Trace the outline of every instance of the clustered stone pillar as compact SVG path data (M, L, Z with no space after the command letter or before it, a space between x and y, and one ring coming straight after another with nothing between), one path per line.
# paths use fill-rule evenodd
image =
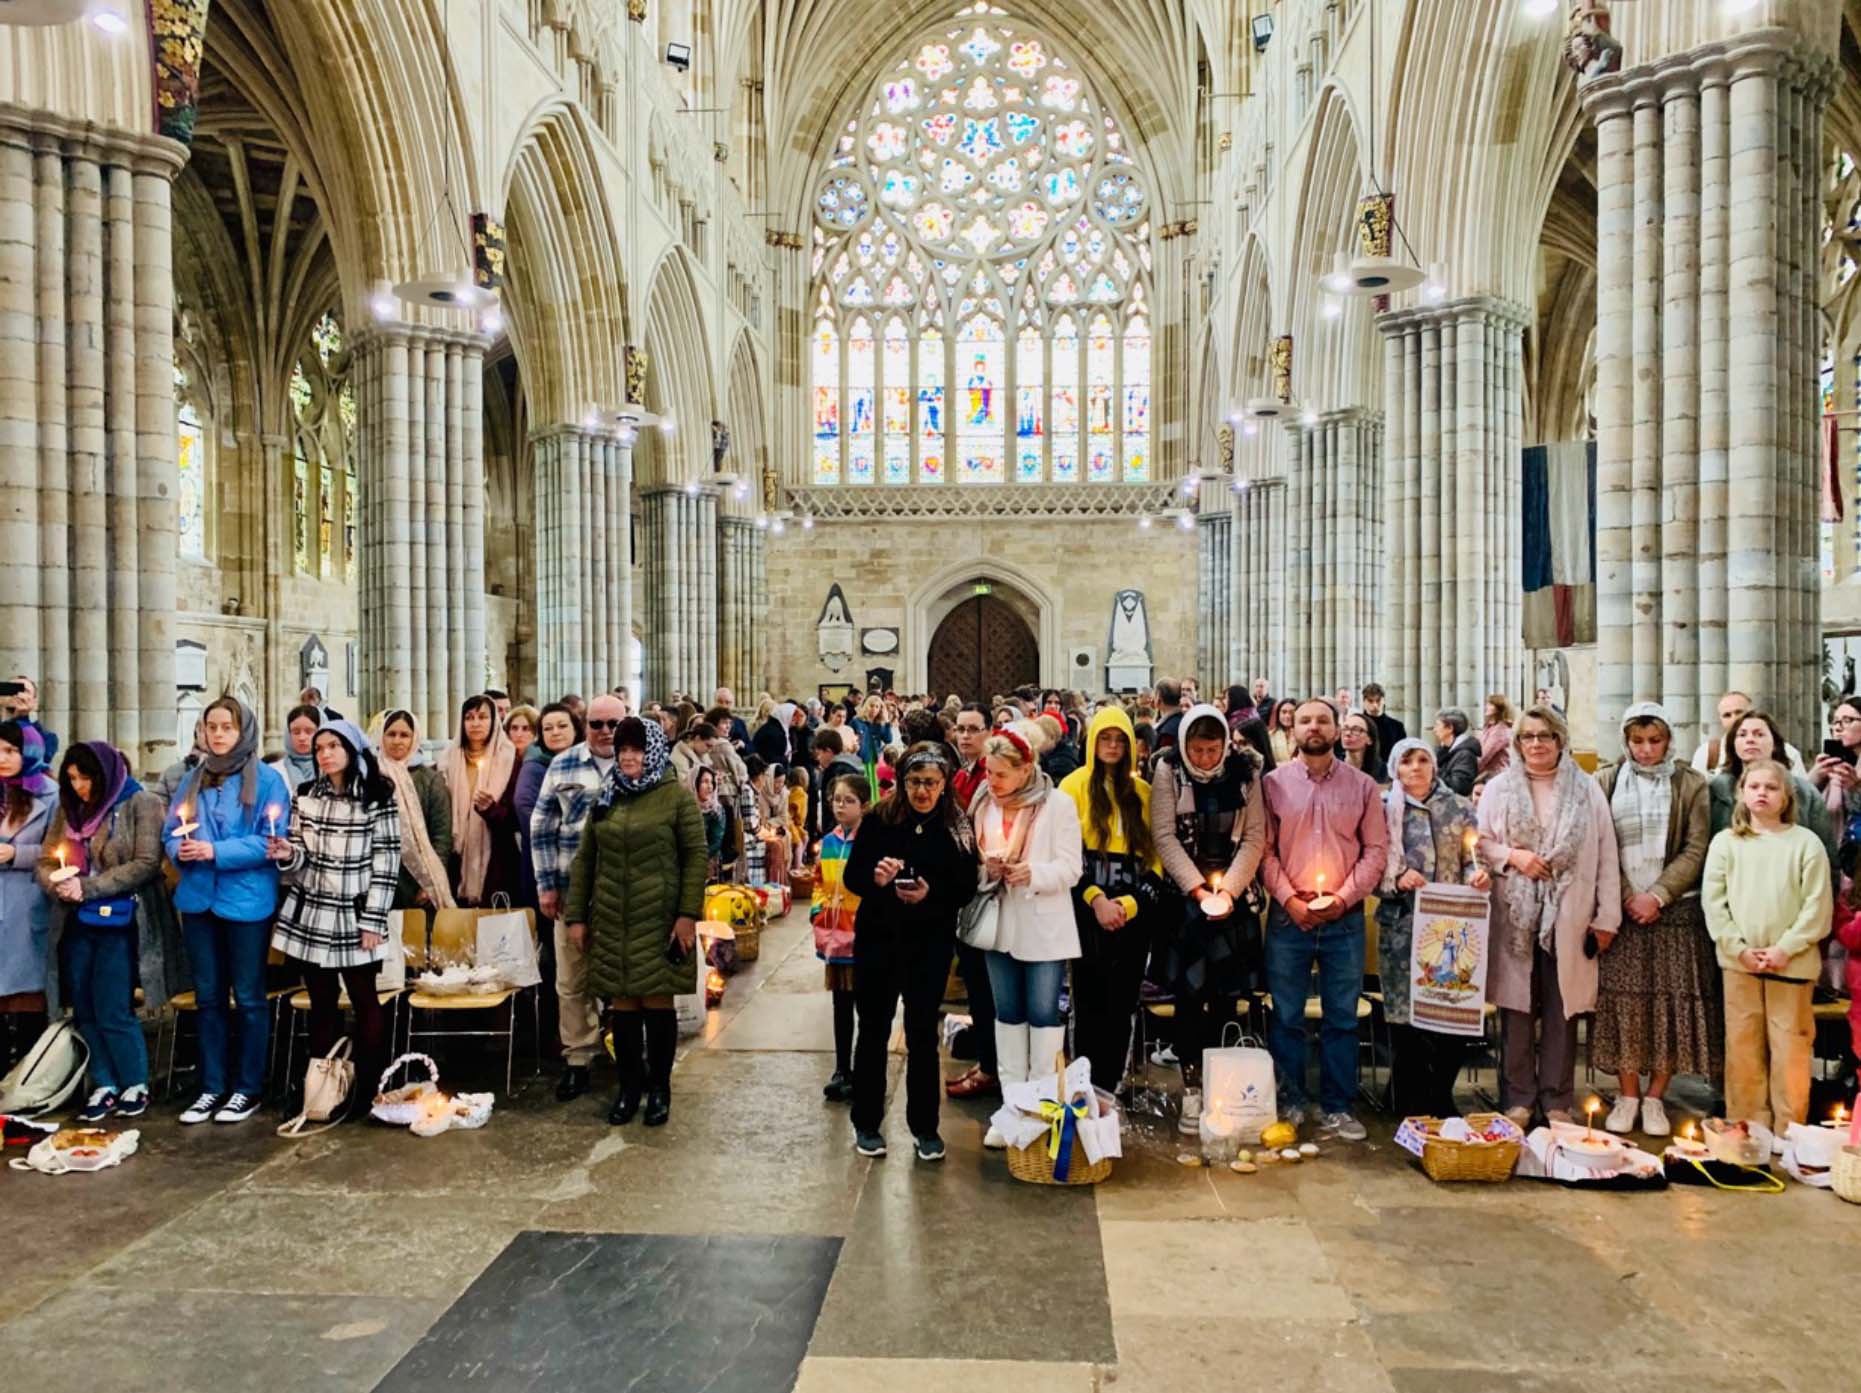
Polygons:
M1384 316L1388 482L1382 493L1387 564L1374 580L1388 590L1379 678L1388 690L1391 707L1413 730L1425 728L1440 708L1459 707L1477 724L1485 696L1494 691L1523 696L1524 656L1522 645L1522 335L1528 319L1523 308L1495 299L1478 297Z
M1232 584L1234 524L1231 509L1217 513L1202 513L1198 518L1198 611L1200 618L1196 664L1203 691L1211 692L1231 681L1242 680L1232 667L1232 630L1236 597Z
M721 517L718 521L719 562L718 579L720 639L717 658L721 685L731 687L742 707L753 709L755 694L766 685L765 632L770 621L766 565L766 531L747 518Z
M0 447L0 670L30 674L39 682L43 720L65 740L106 739L124 750L138 769L153 769L172 757L177 704L173 656L177 542L171 186L187 154L174 140L122 133L0 103Z
M1707 730L1722 690L1744 690L1799 743L1819 739L1820 621L1817 395L1821 334L1818 299L1822 112L1832 90L1833 65L1786 30L1761 30L1585 83L1580 96L1598 131L1597 499L1599 744L1615 749L1620 714L1633 700L1660 700L1695 736Z
M718 560L718 500L712 490L689 486L660 486L644 492L641 499L645 625L645 657L640 700L663 699L677 691L707 702L717 684Z
M1288 579L1286 531L1286 483L1279 479L1246 482L1231 498L1231 607L1228 666L1231 681L1251 683L1255 677L1267 677L1272 693L1284 693L1286 680L1285 645L1287 638L1285 620Z
M486 686L484 563L485 492L482 411L484 341L475 335L403 324L372 326L357 342L354 362L358 416L361 679L364 711L404 707L416 714L429 738L452 738L463 700Z
M1323 414L1313 426L1295 425L1290 432L1291 457L1287 486L1291 532L1286 555L1289 611L1287 636L1289 695L1327 694L1342 684L1355 688L1376 675L1383 557L1382 488L1383 433L1380 413L1354 408Z
M630 557L632 447L611 434L564 426L534 436L538 692L555 696L572 692L589 698L624 682L632 620L632 583Z

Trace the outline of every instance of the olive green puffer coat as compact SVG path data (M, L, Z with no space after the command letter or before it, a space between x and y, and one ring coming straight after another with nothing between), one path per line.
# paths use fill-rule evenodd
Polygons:
M564 910L565 923L589 925L588 991L598 997L668 996L697 990L696 952L680 967L667 963L664 951L677 917L701 918L706 877L707 851L703 820L692 792L669 778L643 794L617 796L612 806L593 811L572 864Z

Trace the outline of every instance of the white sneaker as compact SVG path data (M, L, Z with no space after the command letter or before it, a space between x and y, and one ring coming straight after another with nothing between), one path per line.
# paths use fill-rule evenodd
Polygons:
M1671 1135L1671 1127L1662 1099L1649 1097L1642 1100L1641 1115L1641 1131L1648 1136L1663 1137Z
M1627 1134L1635 1130L1643 1101L1639 1096L1623 1094L1616 1099L1604 1124L1609 1132L1620 1135Z
M203 1093L184 1111L180 1115L178 1121L183 1125L194 1125L204 1123L212 1119L222 1102L220 1096L209 1093Z
M1178 1124L1178 1131L1185 1134L1198 1134L1202 1106L1201 1091L1197 1088L1185 1088L1181 1100Z
M259 1110L260 1100L256 1097L235 1091L213 1115L213 1122L224 1124L238 1123L247 1120Z
M1360 1142L1367 1139L1367 1129L1353 1115L1346 1111L1322 1114L1321 1123L1321 1132L1347 1142Z
M995 1126L991 1125L986 1132L983 1144L985 1148L998 1150L1007 1148L1007 1143L1005 1138Z

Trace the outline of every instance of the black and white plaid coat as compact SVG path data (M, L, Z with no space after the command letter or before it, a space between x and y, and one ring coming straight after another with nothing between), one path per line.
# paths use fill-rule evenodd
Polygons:
M294 797L288 833L293 855L282 867L284 890L272 940L273 946L291 958L328 968L356 967L380 961L383 949L364 950L360 937L365 930L385 936L400 869L401 835L398 810L392 797L368 808L357 796L336 792L326 778L321 778Z

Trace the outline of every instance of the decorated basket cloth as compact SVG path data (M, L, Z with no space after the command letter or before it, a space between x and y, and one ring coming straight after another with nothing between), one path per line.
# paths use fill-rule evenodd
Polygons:
M382 1072L370 1113L378 1120L394 1125L409 1126L423 1115L425 1099L439 1092L437 1066L430 1056L420 1053L406 1053L397 1058ZM391 1090L388 1082L403 1066L416 1062L424 1066L428 1076L425 1080L411 1079L406 1083Z
M1831 1170L1831 1187L1839 1197L1850 1203L1861 1204L1861 1146L1850 1144L1842 1147Z
M1418 1156L1425 1173L1436 1182L1468 1181L1494 1183L1509 1180L1522 1151L1523 1135L1511 1121L1498 1114L1478 1113L1465 1117L1466 1124L1477 1134L1495 1130L1509 1134L1498 1140L1455 1140L1441 1136L1442 1119L1415 1116L1404 1120L1396 1136L1397 1143Z
M1007 1148L1006 1155L1009 1172L1014 1179L1033 1184L1074 1186L1098 1184L1112 1174L1112 1157L1106 1156L1095 1162L1089 1160L1075 1130L1077 1121L1087 1104L1058 1102L1042 1104L1042 1116L1050 1122L1049 1131L1028 1146ZM1061 1100L1066 1097L1066 1059L1063 1053L1056 1060L1057 1085L1056 1093Z

